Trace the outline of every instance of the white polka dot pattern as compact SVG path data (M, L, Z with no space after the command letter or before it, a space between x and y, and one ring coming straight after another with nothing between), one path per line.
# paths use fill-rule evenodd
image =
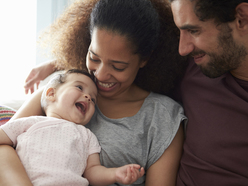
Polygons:
M37 117L22 118L6 124L2 128L11 139L16 146L16 150L31 180L34 185L59 186L71 185L75 186L80 185L80 186L89 184L87 180L81 176L85 169L88 156L91 154L100 152L100 146L94 134L83 126L72 123L65 120L40 116L35 116Z

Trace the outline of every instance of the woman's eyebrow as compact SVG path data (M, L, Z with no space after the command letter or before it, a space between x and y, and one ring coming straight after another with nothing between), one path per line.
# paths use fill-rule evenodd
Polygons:
M121 61L120 61L110 60L115 63L119 63L128 65L129 63Z
M89 53L90 52L96 56L99 57L99 56L89 49Z
M110 60L115 63L129 64L129 63L122 61ZM96 56L99 57L98 55L93 52L93 51L89 49L89 53L90 52Z

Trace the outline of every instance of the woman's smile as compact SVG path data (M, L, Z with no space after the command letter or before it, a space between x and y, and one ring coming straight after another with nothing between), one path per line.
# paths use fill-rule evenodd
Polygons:
M99 90L105 91L109 91L113 90L116 86L114 86L118 84L116 83L105 83L98 81L97 82L97 86Z

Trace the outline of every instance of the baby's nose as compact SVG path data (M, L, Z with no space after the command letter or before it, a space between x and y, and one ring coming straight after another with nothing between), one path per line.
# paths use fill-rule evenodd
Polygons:
M90 96L86 95L85 94L85 98L88 99L89 103L91 101Z

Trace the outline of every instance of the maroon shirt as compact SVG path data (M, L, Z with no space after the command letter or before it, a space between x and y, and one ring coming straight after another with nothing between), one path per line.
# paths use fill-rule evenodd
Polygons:
M198 67L192 60L189 65L184 78L180 87L181 98L185 111L185 113L188 118L188 123L186 129L186 137L184 145L184 152L181 161L177 182L177 186L181 186L185 185L192 186L248 186L248 82L237 79L228 73L218 78L212 79L204 76Z

